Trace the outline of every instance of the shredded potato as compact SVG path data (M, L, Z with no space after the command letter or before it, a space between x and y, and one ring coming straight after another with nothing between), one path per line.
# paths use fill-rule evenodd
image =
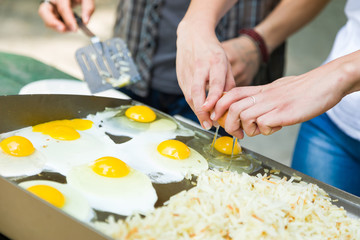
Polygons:
M116 239L240 239L289 239L293 240L354 239L360 239L360 221L347 216L346 211L332 204L328 195L316 185L303 182L293 182L294 178L288 180L282 179L277 176L258 175L254 177L244 173L240 174L232 172L221 172L208 170L199 176L197 186L187 191L183 191L175 195L162 207L156 209L143 218L138 215L131 216L126 219L116 222L113 218L109 218L107 223L101 222L93 223L96 228Z

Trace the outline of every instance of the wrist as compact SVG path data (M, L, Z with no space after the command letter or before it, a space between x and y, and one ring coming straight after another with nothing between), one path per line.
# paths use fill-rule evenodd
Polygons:
M356 63L350 61L340 65L341 76L338 80L338 82L340 86L338 87L343 87L344 96L353 92L358 91L360 90L360 71ZM345 84L342 82L345 81Z
M269 58L269 52L265 42L261 35L254 29L241 29L239 32L240 36L245 36L252 40L252 41L256 46L258 50L260 56L261 62L266 63L268 62Z
M211 26L213 25L208 22L210 21L203 21L199 19L194 20L192 19L185 18L179 22L177 29L177 35L178 37L182 35L189 35L193 34L193 36L204 35L214 36L215 34L215 26Z
M215 33L215 31L216 23L214 23L205 19L200 18L196 18L196 19L188 17L184 17L180 22L177 27L177 34L179 34L182 32L189 32L193 31L194 32Z

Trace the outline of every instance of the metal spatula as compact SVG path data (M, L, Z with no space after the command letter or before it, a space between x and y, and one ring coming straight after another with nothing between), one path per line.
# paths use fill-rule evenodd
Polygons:
M128 49L124 41L119 38L113 38L103 42L89 30L78 15L74 13L78 26L82 29L85 34L91 38L91 45L81 48L76 51L76 59L81 68L84 75L84 79L87 83L91 92L95 93L107 90L113 88L120 88L137 82L141 80L140 75Z

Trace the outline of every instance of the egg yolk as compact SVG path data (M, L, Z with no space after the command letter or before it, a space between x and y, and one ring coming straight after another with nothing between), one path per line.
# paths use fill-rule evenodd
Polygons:
M69 141L78 139L79 137L80 139L80 134L73 128L67 126L63 126L59 125L60 126L54 126L48 129L46 134L55 139L60 140L65 140Z
M71 120L70 121L70 122L68 126L72 127L77 130L83 131L84 130L90 129L92 127L93 123L91 120L81 119L73 119Z
M89 120L83 119L74 119L72 120L58 120L45 123L34 126L33 127L33 131L36 132L40 132L44 134L48 135L55 139L60 140L69 140L67 141L74 140L80 138L80 134L75 130L79 130L81 131L89 129L92 127L93 122Z
M185 159L189 157L191 152L188 146L182 142L177 140L167 140L160 143L157 148L157 151L162 155L169 158L179 160Z
M241 151L241 146L237 143L235 143L234 149L232 152L233 144L233 138L228 136L224 136L219 138L215 141L215 142L214 146L217 151L224 154L228 155L234 154L239 154L242 150Z
M53 187L46 185L35 185L28 188L26 189L29 191L42 199L59 208L61 208L64 206L65 202L65 198L63 194L60 191Z
M124 177L130 173L130 167L125 163L119 159L114 157L103 157L98 159L93 163L91 167L93 171L99 175L106 177L113 178L119 178Z
M133 106L129 108L125 111L125 115L129 118L135 121L140 122L147 123L152 122L156 119L156 115L154 111L150 108L146 106L142 106L138 105L140 106Z
M12 156L18 157L22 157L31 155L35 150L34 146L33 145L27 138L20 136L12 136L7 138L0 142L0 146L3 151L8 154Z

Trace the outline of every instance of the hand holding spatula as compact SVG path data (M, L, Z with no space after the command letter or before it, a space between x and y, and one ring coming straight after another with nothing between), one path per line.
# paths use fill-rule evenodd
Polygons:
M140 75L128 49L124 41L119 38L113 38L103 42L88 29L81 17L72 12L70 5L68 7L66 1L60 2L45 0L39 9L39 14L44 20L46 25L60 32L65 32L69 30L74 30L77 28L71 20L73 14L77 24L84 33L91 38L91 45L81 48L76 51L76 58L84 75L84 79L88 85L91 93L96 93L111 89L112 88L118 88L141 81ZM87 8L90 8L89 4L93 4L93 1L87 1Z

